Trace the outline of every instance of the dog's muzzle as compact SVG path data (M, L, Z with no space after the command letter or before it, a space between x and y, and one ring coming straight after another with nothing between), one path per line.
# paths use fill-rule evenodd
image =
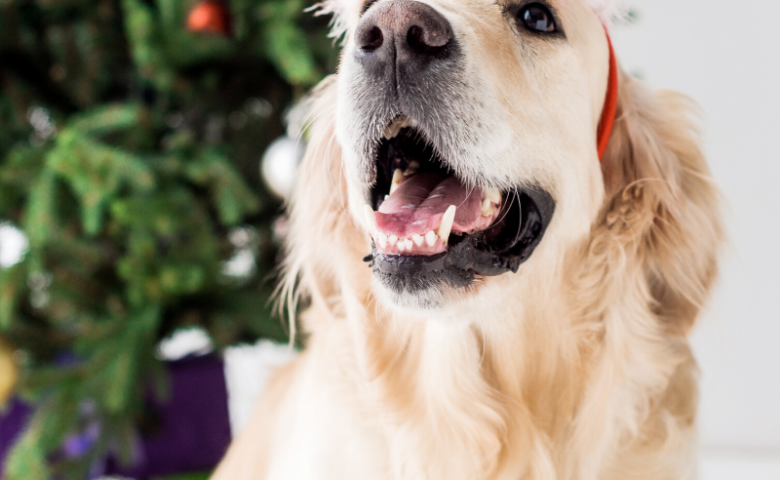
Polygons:
M443 85L457 85L462 73L462 53L450 23L432 7L418 1L390 0L370 6L361 20L354 35L355 47L353 53L359 79L351 93L357 117L366 119L364 151L369 152L361 166L371 185L365 214L371 232L373 253L365 258L384 285L397 293L413 293L440 287L443 283L455 287L470 286L477 275L489 276L516 271L539 243L553 215L555 203L546 191L535 187L504 190L465 183L452 161L439 153L447 151L442 129L447 129L447 119L466 121L455 116L467 99L459 95L457 88L442 88Z
M453 287L465 287L472 284L476 275L491 276L517 271L521 263L528 259L541 240L554 212L555 202L549 193L538 187L517 188L507 191L466 185L416 129L407 117L394 121L387 129L375 156L375 179L364 211L372 240L372 254L366 257L376 276L389 288L398 293L413 293L439 287L444 282Z

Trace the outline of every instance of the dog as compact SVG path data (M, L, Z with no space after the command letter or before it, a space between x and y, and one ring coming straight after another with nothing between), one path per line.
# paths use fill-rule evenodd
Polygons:
M306 347L295 361L279 370L260 400L254 417L230 447L213 480L397 480L531 480L682 479L695 477L697 368L686 339L706 303L717 274L717 258L724 236L720 213L720 195L708 171L698 135L696 106L681 94L651 89L619 68L607 32L613 4L577 0L325 0L320 12L334 14L334 32L345 39L338 73L324 80L309 100L312 119L308 147L291 205L282 290L290 307L305 304L299 320Z

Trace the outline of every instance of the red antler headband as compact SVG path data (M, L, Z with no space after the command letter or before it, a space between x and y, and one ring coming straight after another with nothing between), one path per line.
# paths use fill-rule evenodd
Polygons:
M610 37L607 31L607 40L609 48L609 73L608 84L605 101L597 133L597 144L599 160L602 159L611 135L616 114L619 87L617 64Z

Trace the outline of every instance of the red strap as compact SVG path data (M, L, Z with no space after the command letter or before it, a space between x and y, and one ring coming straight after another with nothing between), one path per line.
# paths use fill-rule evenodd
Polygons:
M616 115L619 88L617 64L610 37L607 31L607 38L610 56L609 61L609 73L608 86L604 105L597 133L597 143L599 160L602 159L611 135Z

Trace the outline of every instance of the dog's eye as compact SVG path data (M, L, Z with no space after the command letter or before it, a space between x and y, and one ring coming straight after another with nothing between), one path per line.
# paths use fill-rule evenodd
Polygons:
M531 31L545 33L553 33L557 31L553 16L549 9L540 3L532 3L523 7L518 11L517 18L518 22Z

